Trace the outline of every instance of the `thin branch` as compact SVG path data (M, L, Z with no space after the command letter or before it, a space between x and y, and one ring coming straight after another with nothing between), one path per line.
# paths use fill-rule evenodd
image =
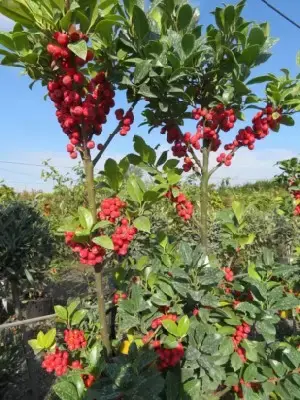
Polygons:
M203 169L201 161L197 156L193 148L190 146L188 150L191 154L195 162L200 169L200 170L202 174Z
M93 162L94 168L98 162L101 158L106 149L116 135L120 130L121 129L121 125L119 123L118 125L115 129L108 137L102 148L99 152L98 154L93 161Z
M284 14L279 10L268 2L269 1L264 0L260 0L279 15L285 19L293 25L299 29L300 29L300 25Z
M221 167L221 166L225 163L221 162L219 163L213 168L209 171L209 178L215 173L217 169ZM229 155L233 156L240 147L237 147L228 154Z
M119 132L121 128L121 124L120 122L113 132L109 135L102 148L99 152L98 154L93 161L93 166L95 167L98 162L101 158L106 149L118 132ZM135 109L134 108L138 102L138 100L135 100L130 108L133 109Z

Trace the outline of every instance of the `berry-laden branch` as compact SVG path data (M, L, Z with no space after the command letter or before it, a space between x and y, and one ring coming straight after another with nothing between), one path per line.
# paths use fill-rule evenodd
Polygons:
M132 112L134 108L138 102L138 100L137 100L135 101L134 101L129 110L123 116L124 112L122 109L116 110L116 116L119 121L120 121L118 125L113 132L109 135L107 139L103 145L98 144L98 149L100 150L96 157L94 158L93 163L94 167L95 167L97 163L98 163L106 149L117 134L119 131L123 137L124 136L125 136L134 120L133 114Z
M218 164L213 168L209 171L209 178L222 166L224 165L229 166L231 165L231 161L235 153L237 152L240 147L237 147L228 154L222 153L217 157Z

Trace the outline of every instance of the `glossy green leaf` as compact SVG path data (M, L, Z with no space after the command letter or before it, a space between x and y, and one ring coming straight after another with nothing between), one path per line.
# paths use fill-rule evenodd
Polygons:
M68 48L76 55L81 58L81 59L86 60L87 54L87 50L88 50L86 41L84 40L80 40L79 42L73 43L68 44Z
M177 27L179 31L184 30L188 27L192 20L193 15L193 11L192 7L188 4L185 4L181 6L178 12L177 21Z
M177 326L175 322L170 320L163 320L162 323L163 327L172 335L177 336L182 336L179 333Z
M185 315L179 320L178 325L177 332L178 330L178 335L182 337L186 335L189 329L190 325L190 321L187 315Z
M58 397L62 400L79 400L77 389L74 384L71 383L66 381L60 381L53 386L53 390Z
M87 310L85 309L80 309L82 310L75 311L71 318L71 325L79 325L82 321L86 315L87 314Z
M93 217L90 211L87 209L83 207L79 207L78 209L78 213L79 219L81 225L86 231L90 231L93 225Z
M44 333L43 344L44 349L48 349L52 347L55 342L56 334L56 330L55 328L51 328L45 335Z
M128 194L132 200L141 204L141 203L143 199L143 192L137 181L136 177L132 175L128 178L127 183L127 190Z
M134 83L137 84L138 84L144 80L149 73L151 69L151 64L149 60L145 60L136 64L134 72Z
M182 48L184 52L187 56L191 54L195 46L195 36L192 34L188 34L188 33L184 35L181 42Z
M64 320L62 321L67 321L68 317L67 309L64 307L59 305L55 305L57 306L54 306L55 313L59 319Z
M143 40L150 30L148 20L145 13L144 12L141 8L135 5L133 8L133 13L132 18L133 28L136 35L139 40Z
M101 236L96 237L92 239L93 242L98 245L104 248L109 250L113 250L114 249L114 245L112 240L109 236L105 235L101 235Z
M261 46L265 43L266 39L266 38L263 31L260 27L253 27L250 32L249 34L248 41L248 45L257 45Z
M144 216L142 216L137 218L133 221L133 225L140 231L150 233L151 225L151 223L148 217Z

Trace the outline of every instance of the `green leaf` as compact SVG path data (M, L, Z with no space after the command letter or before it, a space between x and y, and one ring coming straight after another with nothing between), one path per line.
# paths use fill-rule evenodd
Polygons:
M190 321L187 315L185 315L179 320L178 325L177 331L179 336L182 337L186 335L189 329L190 323Z
M295 125L295 121L294 120L290 115L282 115L280 122L282 124L288 126L293 126Z
M162 323L163 326L168 332L176 337L181 336L179 333L177 326L175 322L170 320L163 320Z
M256 280L261 281L261 277L260 276L256 270L256 267L255 263L249 263L248 270L248 275L252 278Z
M51 328L44 336L43 341L43 345L44 349L48 349L52 347L55 342L56 334L56 330L55 328Z
M10 34L6 33L0 33L0 45L1 45L12 51L15 51L15 48L14 43Z
M272 323L265 320L263 321L258 321L256 324L256 328L257 332L263 335L267 343L271 343L271 342L275 341L276 330L274 325Z
M61 381L59 382L53 386L53 389L56 395L62 400L79 400L78 394L75 385L69 382L65 381Z
M135 135L134 138L134 150L140 155L143 162L147 164L148 163L151 165L155 164L156 156L155 150L145 143L144 139L139 136Z
M244 372L243 377L246 382L251 382L256 379L258 372L256 365L252 363L246 368Z
M258 57L260 50L260 46L258 45L254 45L246 48L243 52L239 58L238 56L238 62L241 64L245 64L250 67L254 64Z
M43 350L44 350L44 347L38 344L38 340L36 339L32 339L28 341L28 343L33 350L35 354L37 354Z
M286 368L282 363L277 360L270 359L268 360L272 368L278 377L282 377L286 372Z
M83 207L79 207L78 209L78 213L79 219L81 225L85 230L90 231L93 225L93 217L90 211L87 209Z
M66 14L60 21L60 25L62 29L63 30L67 32L68 31L72 21L72 15L73 13L70 9Z
M246 340L248 339L244 339L242 343L242 347L246 350L246 358L251 361L256 362L258 358L257 351L257 342Z
M251 91L242 81L238 80L234 82L234 85L235 91L238 95L242 95L243 96L248 94L252 92Z
M116 161L110 158L105 162L104 169L105 175L107 178L109 185L113 190L117 191L121 188L123 176L118 165Z
M68 44L68 48L76 55L81 58L81 59L86 60L87 54L87 50L88 50L86 41L84 40L80 40L79 42L73 43Z
M20 53L26 53L30 48L30 46L28 38L27 33L23 32L17 32L12 35L13 42L16 50Z
M184 393L188 396L184 397L190 400L198 400L202 397L200 395L201 381L197 379L192 379L194 380L189 380L188 382L184 383Z
M241 359L237 353L235 352L234 352L231 357L231 365L234 371L237 371L242 368L243 364L243 363Z
M111 221L103 220L98 222L93 226L92 230L93 232L97 230L105 228L112 225Z
M151 224L149 218L145 216L142 216L137 218L133 221L133 225L140 231L150 233Z
M224 10L224 30L225 32L229 32L233 27L232 26L235 20L235 7L232 5L228 5Z
M86 315L87 314L87 310L85 309L80 309L73 314L71 318L71 325L79 325L82 321Z
M173 370L174 369L167 371L166 382L166 400L178 400L180 391L180 378L179 369Z
M260 27L253 27L250 32L249 35L247 43L251 46L252 45L256 45L263 46L266 40L266 38L263 31Z
M68 317L70 317L73 313L80 303L80 300L78 299L76 299L72 301L67 307Z
M64 307L59 305L55 305L57 306L54 306L55 313L59 319L64 320L62 321L67 321L68 317L67 309Z
M192 34L188 34L188 33L184 35L181 42L181 45L184 52L187 56L191 54L194 48L195 44L195 36Z
M193 16L193 11L192 7L188 4L185 4L181 6L178 12L177 21L177 27L179 31L186 29L190 24L192 20Z
M132 200L141 204L143 199L143 192L137 181L136 177L133 175L132 175L128 178L127 183L127 190L128 194Z
M88 18L82 12L77 10L76 12L76 16L80 23L80 30L85 33L86 32L88 31L90 24L90 22ZM80 57L84 59L86 58Z
M241 224L242 223L245 211L244 207L240 202L236 201L235 200L232 204L232 208L236 218L239 224Z
M149 32L150 30L148 20L145 13L144 12L141 8L135 5L133 8L132 22L134 31L138 39L142 41Z
M167 160L168 154L168 150L167 150L163 152L159 158L156 164L157 168L158 167L164 164Z
M151 69L151 64L149 60L144 60L146 61L142 61L137 64L136 64L134 72L134 83L137 84L138 84L144 80L148 75Z
M164 346L165 347L169 349L173 349L177 347L178 343L178 342L177 338L172 335L168 335L164 340L163 342Z
M219 348L219 352L221 356L227 356L231 355L234 351L234 347L233 345L232 338L230 337L225 337L222 341Z
M174 292L171 286L168 284L162 281L160 281L159 284L159 288L168 296L172 298L174 296Z
M93 242L98 245L104 248L109 250L113 250L114 249L114 245L112 240L109 236L105 235L101 235L101 236L96 237L92 239Z
M90 365L94 367L97 366L98 363L100 358L101 358L101 353L102 347L100 342L96 342L91 349L91 350L88 356L88 360Z
M263 75L265 76L261 76L254 78L247 82L248 85L260 83L269 82L276 80L275 78L270 75Z

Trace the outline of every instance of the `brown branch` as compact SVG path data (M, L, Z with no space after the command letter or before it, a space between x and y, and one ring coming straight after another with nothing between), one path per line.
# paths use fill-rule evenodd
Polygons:
M109 145L113 139L121 129L121 124L120 122L113 132L109 135L102 148L99 152L97 156L94 158L93 163L94 168L98 162L101 158L106 149ZM136 99L130 108L133 109L135 109L134 108L138 102Z
M217 169L221 167L221 166L225 163L221 162L219 163L213 168L209 171L209 178L215 173ZM233 156L240 147L238 147L236 148L229 153L228 155L232 155Z
M188 150L191 154L193 159L197 165L200 169L200 170L202 174L203 169L201 161L197 156L194 150L190 145L188 149Z

